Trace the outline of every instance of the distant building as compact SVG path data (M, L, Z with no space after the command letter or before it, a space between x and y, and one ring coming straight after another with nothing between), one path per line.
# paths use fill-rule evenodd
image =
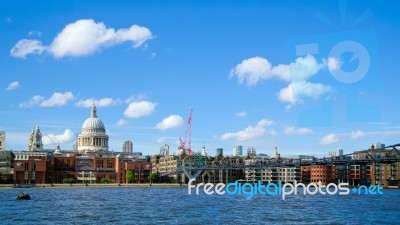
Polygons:
M132 141L128 140L129 141L125 141L123 145L123 153L128 154L132 154L133 148L133 146Z
M339 156L343 156L343 149L338 149L339 155Z
M2 150L4 151L0 151L0 183L12 183L14 171L14 158L15 156L13 152L12 151L8 151Z
M120 176L116 179L117 183L129 183L127 179L126 180L126 175L128 171L133 171L135 175L134 182L135 183L147 183L149 182L148 177L150 176L151 172L151 163L144 161L124 161L121 173L122 176Z
M256 151L255 147L249 147L247 150L247 155L250 156L256 156Z
M207 153L204 145L203 144L202 150L200 154L202 156L206 157L207 155Z
M260 153L255 156L258 158L263 159L267 159L270 157L266 154L264 153Z
M0 131L0 151L4 151L6 150L5 139L5 131Z
M142 152L134 152L133 151L132 156L136 156L139 157L143 155Z
M49 153L37 151L29 151L25 152L16 152L16 157L14 161L14 184L33 184L52 183L51 177L49 173L49 165L51 165L51 161L52 157Z
M378 142L377 142L375 146L375 149L384 149L385 148L385 144Z
M216 151L216 156L223 156L223 148L217 148Z
M241 145L237 145L233 147L232 152L232 156L239 156L243 155L243 146Z
M279 159L280 159L280 154L278 153L277 146L275 146L274 150L274 154L273 155L276 160Z
M160 155L169 155L169 145L165 144L164 145L160 147Z

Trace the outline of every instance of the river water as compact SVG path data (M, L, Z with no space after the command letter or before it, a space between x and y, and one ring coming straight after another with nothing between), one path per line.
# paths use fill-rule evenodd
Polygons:
M283 200L280 196L256 195L249 201L242 195L206 195L202 192L198 195L188 195L187 188L181 187L138 187L126 188L122 187L100 188L41 188L19 189L0 189L0 224L400 224L400 190L384 190L383 195L362 195L352 194L344 196L334 195L330 196L322 195L292 195ZM21 190L31 195L32 200L28 201L15 200Z

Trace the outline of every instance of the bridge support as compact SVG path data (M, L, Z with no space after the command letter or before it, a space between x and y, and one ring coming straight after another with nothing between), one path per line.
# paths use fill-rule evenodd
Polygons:
M184 167L182 167L182 170L185 174L189 180L192 179L197 179L199 175L200 175L203 170L204 169L198 169L196 173L193 175L192 176L191 171L189 171Z

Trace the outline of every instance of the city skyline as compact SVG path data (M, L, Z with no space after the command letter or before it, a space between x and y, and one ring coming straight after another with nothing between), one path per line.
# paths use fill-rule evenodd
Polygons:
M34 5L22 2L0 3L0 60L1 82L0 130L6 131L7 149L26 150L29 135L33 126L40 125L46 148L55 148L58 141L64 150L71 150L83 123L90 115L92 100L96 101L97 115L104 123L109 139L110 150L121 151L125 140L133 141L133 151L148 154L158 153L161 146L168 143L172 154L178 149L179 136L183 138L189 110L193 108L192 133L193 150L199 153L204 144L209 155L214 155L216 148L223 148L225 154L231 154L233 146L255 147L258 153L265 153L271 156L276 144L282 155L308 154L323 155L340 148L346 153L368 148L371 143L397 144L400 135L399 110L394 91L400 79L396 74L395 61L400 51L397 41L400 37L398 28L400 21L392 5L368 1L360 3L352 1L308 2L307 6L295 1L284 3L277 1L251 3L241 2L160 2L146 3L122 1L112 4L108 2L59 2L43 1ZM336 55L334 50L341 51L341 44L347 49ZM360 68L364 73L357 77L355 73ZM345 77L336 71L344 71Z

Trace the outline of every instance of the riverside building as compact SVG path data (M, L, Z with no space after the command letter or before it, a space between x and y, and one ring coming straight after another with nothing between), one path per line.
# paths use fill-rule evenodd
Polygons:
M135 171L135 182L142 183L148 182L148 177L151 171L151 164L143 158L130 155L114 154L114 152L109 150L108 143L109 139L103 122L98 118L95 103L93 102L89 118L84 121L81 132L77 138L77 150L62 150L59 145L54 149L43 149L42 136L39 126L34 129L28 139L28 147L26 151L15 152L14 165L14 172L13 176L14 184L31 184L54 183L62 183L65 178L71 178L80 183L98 183L102 182L117 183L127 183L125 176L129 170Z

